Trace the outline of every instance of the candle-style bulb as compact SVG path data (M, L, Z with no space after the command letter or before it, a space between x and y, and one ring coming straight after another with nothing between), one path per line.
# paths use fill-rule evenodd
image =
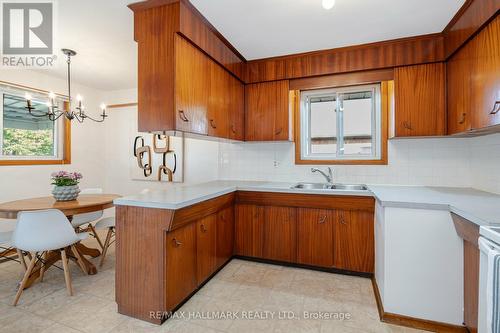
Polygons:
M100 105L101 110L104 112L106 109L106 104L102 103Z
M28 93L25 94L25 99L29 101L33 100L32 99L32 95Z
M51 92L49 92L49 98L52 100L54 100L56 97L55 93Z
M76 97L76 98L78 102L82 102L83 98L82 96L78 94Z

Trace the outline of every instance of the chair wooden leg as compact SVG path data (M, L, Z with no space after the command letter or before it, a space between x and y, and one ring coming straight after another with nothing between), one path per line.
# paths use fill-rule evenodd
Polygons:
M61 252L61 260L62 258L64 272L66 285L69 295L72 296L73 294L70 271L69 270L68 259L66 255L66 253L64 249L62 249Z
M25 273L18 290L15 297L13 304L13 306L16 306L29 278L32 271L36 263L37 257L37 255L38 254L34 253Z
M94 227L91 223L89 223L89 227L93 235L96 239L102 251L104 248L104 246L97 233Z
M46 266L45 264L47 257L47 251L43 252L42 252L41 256L42 260L42 262L40 270L40 282L43 282L44 274L46 270Z
M99 267L102 267L104 262L105 257L108 249L110 245L113 229L111 226L109 229L108 227L108 232L106 238L103 250L101 254L101 258L100 262Z
M77 249L75 245L72 245L71 247L72 251L75 256L77 260L77 263L80 268L84 274L88 274L88 273L82 259L81 255Z
M21 250L17 249L16 249L19 260L24 269L25 272L27 269L27 265L23 254Z

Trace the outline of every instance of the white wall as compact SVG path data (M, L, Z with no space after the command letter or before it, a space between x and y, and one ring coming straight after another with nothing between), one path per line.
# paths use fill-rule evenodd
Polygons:
M137 193L144 189L167 189L172 186L180 186L175 184L146 181L132 180L129 171L129 159L133 152L128 135L131 131L130 128L137 130L137 107L109 109L109 117L105 129L105 166L106 172L105 185L106 191L125 195ZM219 146L218 142L186 138L184 157L184 184L199 183L218 179L218 172ZM104 98L107 104L117 104L137 102L137 89L130 90L114 91L105 94Z
M440 139L416 139L394 140L389 141L389 164L385 166L331 165L335 172L335 181L344 182L375 184L379 183L390 184L452 186L468 187L473 185L473 180L471 176L471 164L470 139L444 138ZM324 180L319 174L312 174L310 170L312 166L302 166L294 164L294 143L240 143L236 144L220 143L220 157L219 178L224 179L293 181L313 181L320 182ZM323 168L326 166L317 166Z
M105 175L104 151L102 147L104 140L104 125L87 121L82 124L72 122L72 152L71 165L25 166L0 166L0 202L32 197L51 195L50 174L54 171L62 170L79 171L83 173L82 187L95 187L103 184ZM66 81L46 75L42 73L25 70L7 70L0 70L0 80L65 94L67 90ZM79 93L83 96L86 107L89 113L100 114L99 104L101 100L99 91L83 86L73 85L73 93Z
M500 134L494 134L494 135L472 138L469 143L470 151L471 170L473 187L487 191L500 194Z

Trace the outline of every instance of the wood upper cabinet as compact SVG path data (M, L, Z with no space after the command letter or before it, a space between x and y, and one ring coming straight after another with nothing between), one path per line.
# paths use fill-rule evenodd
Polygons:
M264 208L261 206L242 204L237 204L235 208L235 244L234 253L237 255L253 257L262 257L264 228Z
M447 97L448 119L448 135L456 134L500 124L500 46L498 42L500 35L500 19L498 16L477 35L450 58L447 64Z
M495 125L500 124L500 20L500 15L494 20L477 35L474 39L469 42L470 46L470 54L472 55L471 76L472 129L479 129Z
M216 246L216 232L217 214L212 214L200 220L196 224L197 254L197 284L199 285L205 281L216 269L217 265Z
M289 126L290 120L289 113L289 84L288 80L250 84L245 86L245 137L246 141L284 141L289 140Z
M209 61L210 76L209 91L208 120L208 132L209 136L227 138L229 134L230 92L230 84L229 80L231 75L216 63L212 61Z
M245 108L244 104L245 98L244 99L245 91L244 85L238 80L230 76L229 87L230 98L229 101L229 139L241 141L245 141Z
M297 240L297 232L296 209L287 207L276 207L266 206L264 209L263 252L262 257L266 259L288 262L296 262Z
M217 246L216 244L217 267L219 267L226 263L233 255L234 243L234 209L231 205L231 207L226 208L217 213L217 220L216 231L217 235L216 240Z
M447 134L450 135L465 132L471 129L471 118L472 114L471 103L471 76L470 74L472 61L470 55L470 46L466 46L451 58L447 63Z
M197 287L197 258L196 235L196 224L190 224L169 233L167 233L166 239L166 310L172 310L181 302Z
M361 211L350 211L338 210L336 214L334 229L334 267L340 269L358 272L370 273L374 273L374 220L373 213Z
M175 97L176 129L182 131L204 135L208 134L208 119L209 98L211 91L210 87L211 65L208 58L185 39L177 35L175 36Z
M335 210L299 208L297 212L297 263L330 268L334 267L333 246L333 232L335 217Z
M446 113L445 90L445 67L444 63L428 64L395 68L395 94L394 113L393 117L394 121L394 136L399 137L426 136L440 136L446 134Z

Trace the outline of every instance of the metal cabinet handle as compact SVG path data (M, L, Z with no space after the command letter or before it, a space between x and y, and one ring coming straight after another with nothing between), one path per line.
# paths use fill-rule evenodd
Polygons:
M210 126L214 129L216 129L216 127L215 123L213 119L211 119L210 122Z
M344 218L343 217L342 215L339 220L340 223L344 225L346 225L347 224Z
M500 110L500 101L496 101L491 112L489 113L492 115L496 115Z
M405 129L412 130L413 130L410 124L411 123L406 122L408 121L403 121L403 125Z
M179 115L182 121L187 122L189 122L189 120L186 116L184 111L183 110L179 110Z
M208 230L204 224L200 224L202 225L200 227L202 232L205 233L208 231Z
M175 238L172 239L174 240L172 240L174 244L175 247L180 247L183 243L179 241Z
M317 222L320 224L326 223L325 222L327 218L326 214L325 216L320 217L319 221Z
M461 124L464 124L465 123L466 115L468 114L464 113L462 115L462 119L457 123Z
M275 135L280 135L282 133L283 129L284 128L279 128L275 133Z
M237 132L234 125L231 125L231 129L232 133L236 134Z

